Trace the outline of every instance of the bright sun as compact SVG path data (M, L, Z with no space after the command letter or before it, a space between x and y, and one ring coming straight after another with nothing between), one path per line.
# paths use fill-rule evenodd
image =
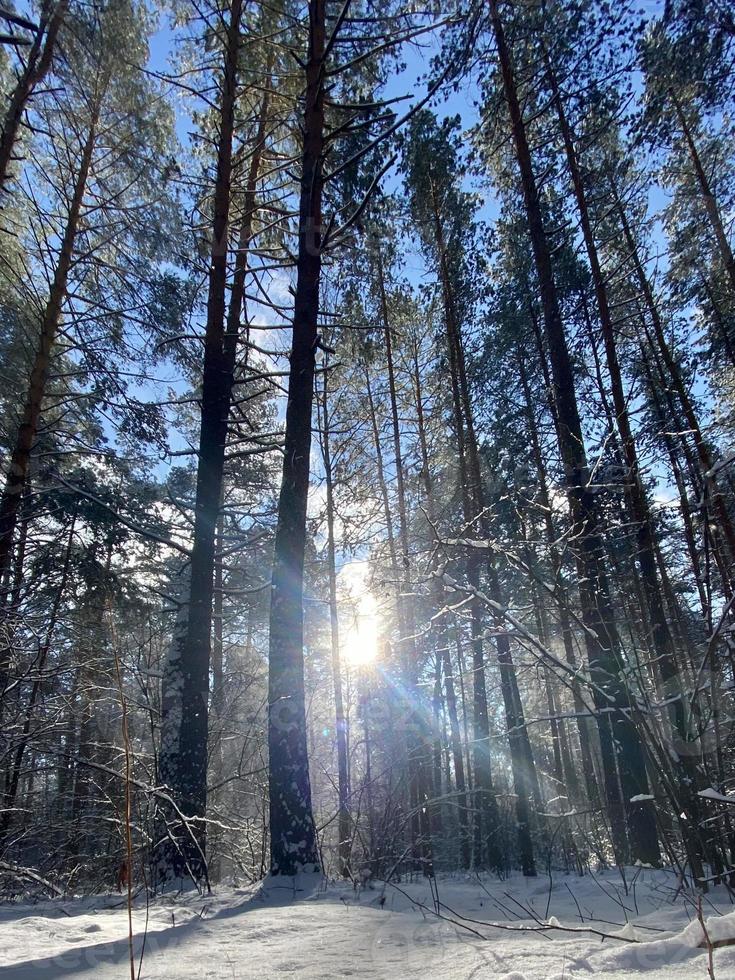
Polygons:
M342 655L352 666L363 666L369 664L375 659L377 652L377 623L376 606L374 598L370 595L361 598L354 620L345 633L342 645Z
M345 629L342 635L342 658L354 667L362 667L374 661L378 651L378 615L377 604L374 597L368 592L364 592L357 599L354 606L345 617Z
M364 567L355 563L342 567L340 581L345 599L340 616L342 625L341 654L344 661L353 666L358 667L370 664L376 658L378 647L378 614L376 598L367 590L364 574Z

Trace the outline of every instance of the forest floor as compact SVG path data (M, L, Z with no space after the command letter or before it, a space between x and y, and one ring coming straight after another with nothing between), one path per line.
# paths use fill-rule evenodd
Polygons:
M534 879L458 876L439 876L437 907L427 881L404 882L396 886L378 883L357 893L348 885L301 881L298 890L269 885L244 889L217 889L211 896L163 896L146 905L143 895L136 898L133 919L136 977L172 980L195 978L268 978L289 975L310 980L345 977L440 980L549 980L598 976L613 980L643 975L649 980L715 977L719 980L735 978L735 945L725 944L735 936L735 907L724 888L715 888L703 900L701 914L711 941L721 946L711 951L714 971L711 975L696 900L679 890L674 876L665 872L629 869L626 888L618 871L576 877L559 873ZM92 898L58 899L31 904L0 904L0 978L124 978L130 976L126 897L115 894ZM138 973L140 952L145 938L142 968Z

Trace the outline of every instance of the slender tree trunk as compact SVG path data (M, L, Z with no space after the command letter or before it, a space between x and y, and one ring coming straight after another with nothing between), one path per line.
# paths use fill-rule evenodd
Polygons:
M386 528L386 534L392 571L397 574L398 564L392 516L385 473L383 454L378 423L369 370L367 363L364 363L364 372L373 440L376 456L376 465Z
M206 879L206 824L208 749L209 682L211 654L212 611L216 529L222 494L225 451L233 380L234 346L226 337L228 244L231 201L232 159L242 0L233 0L229 13L223 71L213 208L212 237L205 332L197 479L187 621L167 666L170 675L167 680L180 702L167 712L168 698L164 706L160 763L161 778L172 790L175 801L190 826L181 828L174 848L161 855L158 863L161 876L179 878L187 872L197 880Z
M698 775L694 760L689 753L689 726L681 688L674 639L670 630L661 587L657 571L655 538L650 509L640 470L636 444L631 426L606 282L600 262L588 209L587 196L578 161L573 132L567 118L562 98L549 57L545 51L547 74L554 100L577 205L583 237L592 275L615 413L615 423L620 436L624 461L628 470L625 487L636 533L636 550L642 589L641 611L648 618L657 674L663 685L659 698L669 705L670 720L679 741L679 761L675 766L679 795L677 810L684 809L686 815L682 827L694 873L701 877L702 869L696 843L688 829L698 826L699 817L696 794Z
M269 714L268 727L271 871L275 875L294 875L300 870L320 867L312 808L306 733L303 639L303 578L311 439L311 424L321 269L324 130L324 72L326 0L311 0L309 7L309 40L305 74L306 88L305 97L298 253L282 481L278 510L271 592L269 658Z
M210 768L214 777L215 785L219 785L224 779L224 720L225 698L224 629L224 517L220 506L217 524L215 547L212 622L211 663L212 687L210 706L212 722L209 742L210 746ZM208 860L210 879L216 883L222 880L222 855L220 846L219 852ZM208 807L217 809L221 796L220 790L214 790L208 799Z
M369 851L370 866L374 876L379 872L379 861L376 849L375 834L375 819L373 801L372 752L370 729L370 701L371 693L369 689L363 696L362 704L363 736L365 756L365 786L368 827Z
M224 621L224 580L223 567L224 535L224 522L223 515L220 509L217 523L214 571L213 612L212 619L212 692L211 703L213 715L220 720L224 707L224 686L225 678L223 633Z
M254 220L257 210L257 193L270 115L270 103L272 91L272 61L270 53L265 68L266 75L259 113L258 126L250 158L239 224L239 231L227 319L224 347L226 362L230 370L234 372L237 355L238 342L241 335L241 320L245 311L245 291L247 275L249 267L250 249L254 231Z
M709 491L722 540L729 552L729 561L735 561L735 531L724 499L719 489L717 479L713 470L714 460L700 427L694 407L687 391L678 365L668 344L651 287L640 259L637 246L621 202L614 187L613 191L627 247L653 328L656 343L678 397L687 424L692 434L700 464L703 487Z
M380 430L368 362L364 359L363 366L370 419L376 458L376 466L382 501L391 574L394 582L399 583L402 578L399 565L394 528L394 524L385 472L384 460ZM406 739L403 732L397 741L401 755L400 768L402 772L407 772L409 768ZM398 599L395 611L400 635L405 636L408 632L403 620L403 603ZM414 842L418 842L418 831L415 818L410 824Z
M13 543L20 511L20 506L28 481L32 453L36 439L48 382L51 362L68 288L68 282L96 140L102 95L98 93L92 105L88 132L81 150L78 168L70 197L69 208L48 299L41 318L38 343L30 373L25 404L13 446L7 475L0 503L0 622L4 634L0 647L0 711L7 684L10 650L7 637L8 615L12 615L12 595L7 592L12 561Z
M328 384L329 372L325 370L322 393L322 413L321 436L326 492L327 518L327 554L331 640L331 656L334 693L338 775L338 854L340 874L344 877L349 877L351 842L351 822L349 806L348 731L343 699L337 590L336 557L334 526L335 515L332 461L330 439L330 421L328 397Z
M561 790L566 790L566 798L569 804L575 804L580 798L580 787L576 772L572 766L564 719L558 717L557 704L558 699L555 692L552 678L553 674L547 665L541 665L549 714L549 722L555 773L558 784L557 795L562 795ZM544 645L548 647L551 638L546 606L541 595L536 581L532 580L530 584L531 594L538 633ZM524 561L529 568L533 568L535 563L533 549L528 545L525 522L522 523Z
M726 234L715 197L708 180L683 108L673 89L669 89L669 95L674 106L695 172L696 177L706 212L710 221L722 262L728 276L733 293L735 296L735 259Z
M703 616L707 616L708 603L704 588L704 584L699 552L696 541L691 507L685 479L677 454L673 439L669 431L664 409L659 397L647 352L641 349L641 360L655 417L659 427L659 433L664 443L679 497L679 504L687 549Z
M377 240L375 250L376 269L386 354L391 412L391 420L396 477L399 524L398 536L402 569L401 584L402 595L399 599L403 670L408 696L405 706L408 727L407 738L411 805L413 814L412 829L416 858L425 873L431 874L431 848L432 824L436 825L439 816L430 804L430 738L424 718L429 712L419 687L419 655L414 637L416 632L414 615L407 597L411 590L410 573L410 556L404 471L393 350L393 341L380 242Z
M540 813L540 789L521 703L510 643L499 621L500 631L496 637L497 660L499 668L516 798L516 819L522 868L525 875L532 876L536 874L533 852L530 822L529 801L532 796ZM478 448L466 371L464 350L460 327L457 321L439 205L432 185L432 203L436 244L444 302L447 337L459 392L454 408L460 413L455 420L456 427L463 427L466 464L465 477L470 479L467 488L471 516L470 521L487 541L490 537L489 528L484 513L485 502ZM486 566L490 598L501 605L505 605L494 561L491 557Z
M499 843L499 813L494 789L491 764L489 719L487 701L483 636L483 607L474 597L470 604L470 617L472 660L472 716L471 763L467 771L472 773L473 803L473 862L476 868L488 867L499 871L503 869L504 863ZM441 263L446 327L448 334L447 348L450 371L453 409L459 471L459 486L465 522L470 527L477 517L470 493L470 483L467 467L466 434L463 417L456 347L451 338L449 297ZM474 591L480 592L480 552L472 550L467 559L466 566L467 578ZM459 628L456 635L459 643Z
M556 544L557 536L553 525L551 501L543 454L541 449L523 352L517 346L516 351L520 379L524 395L532 455L539 480L541 504L553 578L558 601L559 624L567 663L576 670L577 664L569 610L570 599L564 582L561 557ZM592 806L599 805L599 792L595 775L587 710L581 694L579 682L575 675L571 684L579 740L583 774L587 796ZM543 375L547 372L544 350L539 348ZM545 377L546 387L550 391L549 379Z
M463 745L466 756L465 770L469 799L473 798L474 787L472 757L473 750L471 745L469 719L470 715L468 708L468 699L465 682L466 671L461 628L459 623L455 622L453 631L457 662L457 676L462 714L461 718L462 726Z
M17 522L20 503L28 474L32 449L35 442L48 379L52 351L57 335L63 305L67 292L68 280L95 143L99 108L99 103L93 114L81 155L57 262L47 303L41 320L39 341L29 379L28 390L22 417L15 439L8 472L0 503L0 580L5 580L10 566L13 539Z
M444 681L445 697L450 730L450 741L454 771L460 832L460 848L463 867L469 868L471 860L471 843L468 820L467 789L453 672L449 644L447 615L441 612L437 621L436 655L441 658L441 671ZM418 344L413 351L414 384L417 424L422 465L422 475L428 515L433 525L436 515L432 473L426 431L420 370L418 359ZM441 582L435 577L432 584L433 601L436 609L441 611L445 603Z
M649 789L643 747L631 715L633 705L620 673L626 669L621 654L603 563L603 552L596 508L589 486L582 429L576 398L573 373L554 280L550 249L544 230L542 210L514 76L512 61L496 0L489 0L490 12L511 123L539 285L553 379L562 454L571 511L580 548L580 591L591 678L598 712L607 801L611 821L616 859L624 863L629 856L656 865L660 859L655 822L646 808L628 801ZM610 708L614 713L614 730L607 720Z
M703 287L712 310L713 317L719 337L725 349L731 367L735 368L735 348L732 337L730 335L731 329L713 289L709 282L705 273L700 271L700 277Z
M432 794L434 798L441 798L444 793L442 763L444 737L444 731L442 673L442 659L435 649L433 655L433 675L434 679L432 702L433 737L433 755ZM441 802L433 808L434 820L432 830L433 835L441 834Z
M47 0L38 30L27 55L26 64L18 79L10 97L0 136L0 193L4 190L8 180L15 146L25 110L34 91L47 75L50 69L59 30L68 8L68 0L59 0L53 7L53 0Z
M42 690L42 680L58 619L61 601L66 591L76 526L76 513L72 518L64 556L61 578L52 603L46 632L34 665L36 676L32 684L28 702L25 709L23 725L20 737L11 758L11 765L6 780L6 784L3 796L3 806L0 815L0 846L5 841L12 818L22 772L24 755L28 744L32 736L31 728L37 702Z

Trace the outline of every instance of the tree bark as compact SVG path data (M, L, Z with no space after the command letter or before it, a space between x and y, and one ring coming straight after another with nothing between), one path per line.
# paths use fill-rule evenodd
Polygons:
M376 465L386 528L386 533L392 570L397 573L398 565L393 524L384 466L383 454L369 370L366 362L364 368L364 373L373 441L376 455Z
M553 379L561 448L570 507L580 550L580 592L591 679L598 713L606 793L617 862L623 863L631 857L655 865L660 859L655 821L647 809L629 802L632 797L647 793L648 785L643 747L631 715L633 704L620 673L626 668L622 658L603 563L603 551L597 511L588 483L588 470L571 362L554 280L551 254L544 230L542 210L516 85L512 61L496 0L489 0L490 12L522 186L534 261L537 273Z
M178 806L190 826L180 828L175 846L159 857L158 866L161 877L181 878L186 872L198 881L206 879L206 828L209 692L215 539L222 492L225 453L234 364L234 343L225 335L228 244L231 201L232 157L242 6L242 0L233 0L227 27L220 108L204 350L197 477L193 539L190 563L189 596L186 627L177 637L178 648L166 664L174 676L166 679L179 704L166 700L162 719L161 778L171 789ZM173 726L178 728L176 735L166 730Z
M429 709L419 687L419 655L414 637L416 632L414 615L407 597L411 589L410 574L410 556L404 472L393 351L393 339L389 313L382 254L379 240L375 247L376 269L387 364L399 520L398 537L401 555L401 595L399 599L402 657L402 668L408 695L405 701L410 792L412 813L412 831L415 859L425 874L433 874L431 855L432 825L437 823L438 815L430 804L430 745L428 727L424 721Z
M733 293L735 296L735 259L727 237L716 200L705 172L689 125L683 108L673 89L669 89L669 95L674 106L691 159L706 212L710 221L722 263L728 276Z
M546 469L537 430L527 372L522 351L517 346L516 354L528 421L528 429L533 458L538 476L540 489L540 503L543 511L546 536L557 601L560 628L567 663L576 670L577 664L569 608L569 597L562 571L562 562L556 542L557 538L553 524L551 499L549 493ZM599 805L599 792L595 775L590 733L587 716L587 709L581 694L579 682L575 675L571 683L582 762L582 770L588 799L594 808ZM547 371L544 351L540 347L539 354L544 377ZM569 792L573 791L573 784L569 785Z
M467 500L469 509L466 516L469 525L477 529L485 540L489 540L490 532L485 513L484 492L474 418L467 379L463 341L455 310L446 245L435 187L431 191L436 245L445 311L445 323L454 379L458 388L458 395L455 399L455 425L463 430ZM536 875L531 833L529 802L532 797L537 805L537 811L541 812L541 794L520 698L510 644L502 624L498 623L500 630L495 640L504 706L516 800L516 821L522 869L526 876ZM486 562L489 596L501 606L505 605L493 557Z
M445 698L450 731L450 741L457 797L458 817L460 832L460 851L463 868L470 868L471 857L467 799L467 789L453 670L449 644L447 616L442 610L445 604L441 582L435 577L432 586L433 600L439 615L436 631L436 655L441 661L441 672L444 682ZM426 431L420 370L418 360L418 344L413 350L413 374L417 424L422 466L422 476L429 520L434 523L436 512L432 474Z
M22 416L16 435L5 484L0 502L0 582L7 582L10 569L13 543L23 493L28 478L31 456L37 433L48 380L53 347L57 336L63 304L66 297L76 238L95 145L100 107L99 96L94 105L86 139L83 145L58 258L47 303L41 319L39 341L29 378L28 390ZM0 654L0 692L4 691L8 650L2 650ZM5 595L0 595L1 603L5 604L8 598L4 588Z
M10 166L13 160L13 150L16 144L24 112L33 92L46 76L50 69L59 30L68 7L68 0L59 0L47 20L48 9L54 1L50 0L44 7L44 11L39 28L29 50L25 67L18 79L10 98L0 137L0 193L4 190L9 177Z
M306 733L303 640L303 578L311 437L311 424L321 269L324 131L324 72L326 0L311 0L309 7L309 38L305 77L306 82L299 223L299 239L283 467L274 550L270 616L268 720L271 872L275 875L293 875L302 870L320 867L312 809Z
M678 812L686 811L681 827L695 875L702 877L701 857L693 831L699 823L699 809L695 793L699 776L695 762L689 753L689 726L680 683L675 644L668 622L662 590L657 571L655 538L650 509L640 470L636 444L631 425L607 287L600 262L587 203L587 195L578 161L574 136L548 54L545 50L545 62L579 214L584 243L591 270L612 395L616 426L619 433L624 461L628 470L625 486L636 534L636 551L642 588L642 613L649 621L657 677L661 680L660 700L669 705L670 720L679 742L679 763L674 763L679 798L675 803Z
M327 555L331 641L331 655L335 710L335 718L338 772L338 858L341 877L349 877L350 871L351 836L351 822L349 804L350 795L348 765L347 723L344 706L340 654L340 639L337 594L336 554L334 524L335 515L334 500L334 486L330 437L330 421L328 397L328 383L329 373L325 369L322 393L322 413L321 436L326 492L327 522Z
M489 719L487 701L483 639L483 607L476 597L470 602L470 617L472 664L472 715L471 764L467 770L472 772L473 803L473 862L476 867L500 871L505 868L499 842L500 827L498 807L494 789L491 764ZM471 527L477 517L470 491L467 458L467 437L464 425L456 347L450 322L452 315L444 262L440 260L440 275L444 297L448 358L450 370L453 410L459 470L459 486L464 518L467 525ZM480 590L480 567L479 552L473 550L467 558L466 573L469 582L475 592ZM459 628L456 635L459 643Z
M653 328L657 347L669 374L681 406L687 424L692 434L700 465L702 484L711 498L724 546L728 549L730 562L735 561L735 531L713 470L714 460L701 430L693 404L686 389L679 367L668 344L653 293L641 261L636 243L621 201L614 186L613 191L627 247Z

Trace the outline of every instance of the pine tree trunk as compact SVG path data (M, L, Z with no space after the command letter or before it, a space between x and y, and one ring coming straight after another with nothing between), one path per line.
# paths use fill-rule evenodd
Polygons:
M722 310L712 287L708 281L705 273L701 272L700 278L709 303L712 309L713 316L719 337L725 349L731 367L735 368L735 347L729 332L733 327L728 328L728 320Z
M677 811L685 813L682 829L695 875L702 876L701 860L693 833L699 822L698 799L695 794L699 777L694 760L689 753L689 726L680 683L675 644L669 626L657 570L655 537L649 505L640 470L636 445L631 426L606 282L602 271L587 204L587 195L578 162L574 139L549 57L545 52L547 73L559 123L579 214L584 243L592 275L615 414L615 423L620 436L624 461L628 470L625 487L636 533L636 552L642 588L641 611L650 621L650 633L657 671L663 685L659 699L669 705L670 720L679 741L679 751L684 751L676 765L679 798L675 803Z
M364 373L373 441L376 455L376 466L386 529L386 534L392 571L397 574L398 564L393 524L384 466L383 454L369 370L366 362L364 368Z
M320 867L313 817L306 736L303 636L303 578L311 439L311 424L321 269L324 130L324 71L326 0L311 0L309 7L309 33L304 116L298 252L283 468L274 551L270 614L268 720L271 872L275 875L294 875L301 870Z
M69 0L58 0L50 18L46 22L46 12L53 0L44 7L44 15L28 53L25 66L10 97L0 136L0 192L6 189L15 146L25 110L34 91L47 75L50 69L59 30L67 10Z
M545 465L538 434L526 368L522 351L516 346L516 355L519 368L519 376L524 395L532 455L539 481L540 491L540 503L543 511L546 536L558 608L559 622L566 661L575 671L571 684L582 762L582 770L588 799L592 807L599 806L599 792L596 780L586 706L582 698L579 681L576 676L577 664L569 610L569 598L562 572L562 563L556 543L557 539L552 518L552 510ZM546 378L547 370L544 350L540 345L539 354L546 390L551 392L550 379Z
M696 541L691 506L684 476L673 440L657 390L651 367L649 363L647 352L642 348L641 359L655 417L659 427L659 433L664 442L671 470L679 497L679 504L687 549L694 579L698 592L702 613L706 620L709 605L705 591L699 552Z
M468 700L465 682L466 670L461 627L459 623L455 622L453 632L457 663L457 676L462 713L461 717L463 744L466 757L465 768L465 776L470 800L474 790L472 759L472 752L469 721Z
M711 499L719 528L731 562L735 561L735 530L713 471L714 460L700 427L695 410L684 383L680 370L667 341L654 297L639 255L638 249L621 202L613 186L618 213L635 274L641 289L653 328L656 344L669 374L681 406L687 425L692 433L700 465L703 484Z
M179 648L167 662L177 675L167 679L170 691L175 690L180 703L164 702L160 764L162 779L169 785L179 809L188 822L188 828L181 827L174 847L159 855L158 866L162 878L179 878L188 873L197 881L206 880L206 828L209 692L215 538L222 493L226 438L233 380L234 352L227 349L225 335L228 244L231 201L232 159L242 0L233 0L228 23L224 59L213 205L212 236L205 331L198 460L193 539L190 562L187 626L177 637ZM176 736L166 730L174 725L179 726Z
M245 310L245 292L246 280L249 267L250 249L254 231L254 220L257 209L257 192L270 115L270 103L272 91L272 57L269 53L265 69L266 75L258 120L258 126L250 159L239 225L239 231L227 319L224 347L226 362L231 372L235 370L238 342L241 335L241 319ZM244 355L247 359L247 348Z
M412 831L415 859L426 874L432 874L431 851L432 826L438 822L438 812L430 805L431 762L430 737L424 720L429 710L419 687L419 655L414 638L416 631L413 611L406 597L411 592L410 571L410 557L404 472L393 351L393 341L380 245L378 240L375 250L376 267L387 364L398 503L400 559L402 567L401 584L403 595L399 598L402 656L402 665L407 691L404 707L406 713L410 795L412 811Z
M516 798L516 820L523 873L529 876L536 875L531 834L529 800L533 797L539 813L542 808L538 780L520 698L510 644L502 623L498 621L500 630L496 638L497 660L499 668ZM463 342L455 310L440 212L433 185L431 186L436 246L439 261L448 344L459 396L455 400L456 426L464 430L465 475L469 504L468 523L476 528L485 540L489 540L490 534L484 514L485 506L480 462L472 408L467 380ZM489 597L501 606L505 605L494 561L491 557L486 564Z
M212 618L211 665L212 685L210 707L212 721L209 741L210 749L210 767L214 780L215 786L219 787L224 779L224 719L225 697L224 631L224 571L223 567L224 531L224 516L220 507L217 523L215 549ZM210 879L214 882L222 881L223 857L220 846L216 855L210 857L208 861ZM214 789L208 799L208 807L217 810L222 794L218 789ZM218 831L216 836L222 838Z
M444 679L445 699L450 731L450 742L456 787L462 867L470 868L471 857L465 770L449 641L447 617L443 612L439 617L436 628L436 655L441 658L441 673ZM416 344L413 354L414 389L416 401L416 415L422 466L422 475L428 516L433 525L436 516L433 483L426 431L420 371ZM441 582L435 577L432 583L432 596L435 608L442 611L445 603Z
M570 359L555 285L550 251L544 230L542 211L510 55L496 0L489 0L491 21L495 37L527 215L533 255L539 283L559 427L560 444L571 511L580 550L580 591L591 678L598 712L607 801L617 862L624 862L630 857L655 865L660 859L655 822L647 809L628 801L648 790L644 750L630 713L633 705L620 675L624 668L603 565L603 550L595 504L588 485L587 463ZM606 712L614 710L614 734Z
M433 739L433 752L432 797L440 800L444 793L442 760L444 737L442 682L442 658L434 649L433 654L433 674L434 680L432 702ZM433 807L432 835L435 836L441 833L442 828L441 815L441 802Z
M467 771L472 773L473 803L473 863L475 867L500 871L505 868L499 842L500 829L499 814L493 783L490 749L489 717L487 703L483 634L484 609L476 597L470 601L470 616L472 663L472 717L471 762ZM442 262L440 266L445 308L445 325L448 332L447 348L450 371L453 409L459 471L459 486L465 522L469 527L474 523L477 515L471 495L467 463L466 433L464 425L456 347L452 339L450 300ZM468 581L474 592L480 593L480 559L478 551L472 550L467 559L466 572ZM459 628L456 635L459 643Z
M44 638L40 646L34 667L36 675L32 684L28 702L24 712L23 726L16 746L11 755L9 770L6 774L2 808L0 812L0 846L4 843L10 826L21 777L25 752L32 735L31 728L38 699L42 692L42 682L59 614L62 599L66 592L76 527L76 514L74 514L70 526L59 585L55 593L51 608Z
M56 339L63 305L67 292L68 280L86 187L90 171L95 142L99 109L99 104L93 114L81 155L57 263L47 303L41 320L39 341L29 379L28 390L22 418L16 435L5 485L0 502L0 580L4 580L10 567L12 546L22 496L28 474L31 454L36 437L48 379L52 349Z
M336 553L334 527L335 516L332 462L330 440L330 420L328 398L328 373L325 369L322 393L322 414L321 433L326 495L327 531L327 553L332 670L333 680L338 771L338 854L340 875L350 877L351 823L349 804L348 741L347 722L344 708L340 654L339 622L337 596Z
M718 248L721 260L729 279L731 288L735 296L735 259L726 234L717 203L706 175L690 128L687 121L682 105L671 88L669 95L674 106L692 162L706 212L709 218Z

